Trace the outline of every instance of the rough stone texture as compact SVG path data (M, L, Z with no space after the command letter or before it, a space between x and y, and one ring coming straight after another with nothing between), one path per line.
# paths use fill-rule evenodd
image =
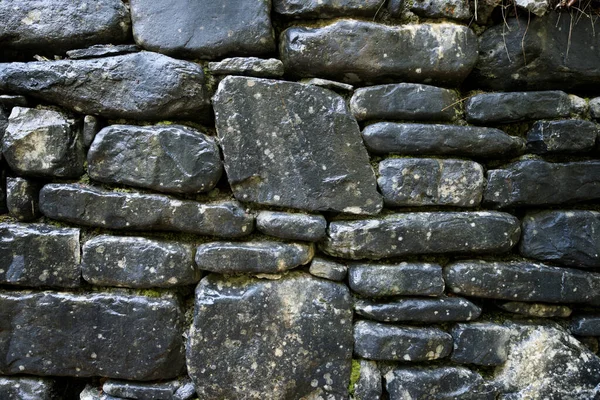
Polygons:
M3 137L6 129L8 125L8 120L9 114L0 103L0 141Z
M119 398L105 394L107 393L102 392L101 388L95 386L91 384L87 384L82 392L80 393L79 400L121 400Z
M447 357L452 350L452 338L448 333L436 328L421 328L398 326L367 321L359 321L354 324L354 353L363 358L374 360L407 361L427 361Z
M345 285L315 278L303 273L291 273L276 281L241 278L227 278L213 273L203 279L196 290L196 309L187 352L188 371L195 383L199 398L263 399L267 392L270 399L326 398L334 400L345 399L350 374L352 351L352 317L351 298Z
M256 226L257 230L267 235L293 240L299 240L313 242L319 241L325 236L327 227L327 220L321 215L311 215L296 213L291 213L268 211L260 211L256 217Z
M364 360L353 361L353 364L358 362L359 368L359 377L354 386L354 392L351 398L355 400L367 400L380 399L382 395L382 384L381 373L376 362Z
M589 102L591 117L596 120L600 119L600 97L592 98Z
M454 125L403 123L380 122L368 126L361 132L368 150L373 153L380 154L392 153L406 155L453 155L487 159L491 157L498 158L517 155L523 151L525 147L524 140L518 137L510 136L498 129L492 128Z
M26 97L18 95L12 95L0 94L0 110L3 108L10 109L15 106L26 107L30 104Z
M534 205L547 205L579 202L600 199L600 161L585 161L565 163L551 163L541 160L523 160L508 165L501 169L488 170L488 184L484 193L484 204L497 208L511 206Z
M43 187L40 193L40 211L49 218L81 225L113 229L178 231L206 235L226 237L240 237L250 234L253 228L254 217L246 213L238 202L224 201L205 204L193 201L178 200L162 195L119 192L114 192L83 185L69 184L48 184Z
M9 215L20 221L31 221L36 219L40 216L38 199L41 186L38 182L17 177L6 179L6 204L8 209Z
M403 263L391 265L377 264L358 264L350 265L348 277L349 285L352 291L364 296L377 297L404 295L440 296L444 291L444 284L441 266L434 264L410 263L403 262Z
M80 59L99 58L103 57L120 55L138 52L141 50L137 45L126 44L120 45L114 45L111 44L107 45L94 45L87 48L67 51L66 54L70 59Z
M536 154L557 153L576 153L587 152L593 150L596 144L596 140L600 132L599 126L593 122L581 120L564 120L560 121L540 121L535 123L532 128L527 134L527 147L529 151Z
M96 136L88 153L88 172L91 179L107 183L115 183L151 189L156 191L178 193L196 193L209 191L214 188L222 174L222 165L219 149L214 139L197 130L180 125L159 125L146 127L127 125L111 125L101 130Z
M208 65L209 72L214 75L238 75L258 77L269 78L277 78L283 76L284 72L284 67L282 62L278 59L274 58L266 59L262 59L254 57L235 57L224 59L218 62L210 62Z
M70 49L98 43L116 43L125 41L129 36L130 28L129 13L125 4L119 0L85 0L77 2L66 0L50 1L28 0L19 0L19 2L5 1L0 4L0 20L4 22L0 27L0 42L8 49L41 51L50 55Z
M352 85L330 80L318 78L307 78L299 81L304 84L317 86L321 87L335 91L345 92L353 92L354 88Z
M320 246L327 254L337 257L356 259L368 258L376 259L416 254L465 253L500 253L508 251L517 243L520 235L519 220L510 214L495 212L437 212L433 213L404 213L394 214L378 219L367 219L352 221L335 221L330 223L326 240Z
M108 395L119 398L130 399L153 400L179 400L175 393L186 383L186 379L155 383L148 383L109 379L102 384L102 391Z
M548 12L549 8L549 0L515 0L516 5L529 11L533 14L540 17L544 15Z
M26 292L1 292L0 300L0 374L26 373L38 375L72 376L77 377L100 376L134 380L146 380L167 379L178 376L184 370L183 335L183 313L174 297L155 298L129 294L111 293L94 293L80 294L49 292L36 293Z
M167 287L194 284L200 280L201 274L194 264L192 245L147 239L142 237L121 237L101 235L86 242L83 247L81 268L83 277L89 283L101 286L113 286L137 288Z
M508 346L513 337L517 335L518 331L508 326L485 322L477 322L466 324L457 324L451 331L454 341L454 347L451 358L453 362L464 364L472 364L486 366L495 366L503 364L507 360L508 354Z
M226 77L220 84L214 99L217 131L223 151L228 179L237 200L278 206L321 211L340 211L358 214L375 214L381 210L382 200L376 189L375 175L369 163L368 154L362 143L358 125L350 113L343 98L331 91L322 88L290 82L239 77Z
M522 238L520 244L520 253L526 257L547 261L555 262L564 265L582 268L595 268L600 267L600 212L579 210L570 211L545 211L526 215L522 223Z
M379 177L377 181L384 198L384 203L388 206L422 206L433 205L467 207L477 207L481 201L485 184L482 166L475 162L449 159L403 158L401 159L385 159L379 163Z
M470 72L477 59L477 37L468 27L448 23L434 24L403 25L395 27L369 22L350 20L340 20L326 26L314 28L292 27L285 30L280 37L280 54L287 72L300 77L314 76L347 82L385 83L402 81L444 84L456 84L462 82Z
M102 123L99 118L91 115L85 115L83 123L83 131L82 129L84 147L87 149L90 147L96 135L101 129Z
M125 118L151 120L182 118L198 120L206 119L210 113L209 94L204 84L204 73L198 64L174 59L163 55L149 52L141 52L132 54L88 60L67 60L0 64L0 90L35 97L43 101L66 107L79 113L104 116L108 118Z
M359 315L372 320L387 322L417 322L436 323L452 321L468 321L476 319L480 316L482 310L477 306L468 300L457 297L447 297L437 299L415 298L402 298L387 302L379 302L367 300L357 300L355 303L355 312Z
M196 250L195 261L200 269L223 274L230 273L277 273L286 271L309 263L314 255L314 249L312 245L266 241L258 241L256 242L213 242L200 245Z
M55 385L55 381L50 379L44 378L22 377L12 377L0 376L0 398L8 400L52 400L56 399Z
M420 16L428 18L449 18L459 20L467 20L471 18L471 13L469 7L469 2L466 0L446 0L442 1L432 0L414 0L410 6L410 11ZM389 5L389 9L394 9L393 5ZM392 2L402 1L400 0L392 0Z
M538 303L531 303L517 302L516 301L503 303L498 305L503 310L518 314L534 317L553 318L551 317L565 318L571 315L572 311L569 307L562 305L554 305Z
M9 123L2 141L2 149L3 155L12 170L21 175L30 176L68 178L77 178L83 174L85 157L81 127L81 121L70 118L67 114L50 110L14 107L9 118Z
M401 83L375 86L357 89L350 100L350 109L358 120L382 119L389 120L414 120L437 121L451 121L456 118L458 97L455 91L422 84Z
M600 316L596 315L580 315L572 318L571 323L570 332L575 335L588 336L600 336Z
M290 17L299 18L329 18L343 16L366 16L373 17L377 12L381 4L381 0L273 0L274 11L279 14Z
M323 278L335 281L341 281L345 280L348 271L348 267L344 264L318 257L312 260L309 271L312 275Z
M133 35L137 44L146 49L183 58L193 58L212 59L228 55L258 55L270 53L275 50L274 32L271 25L270 14L271 2L266 0L253 1L231 0L216 2L209 0L194 1L193 8L187 0L173 0L157 2L153 0L131 0L131 15L133 26Z
M483 93L472 96L465 103L465 114L467 122L475 124L503 124L533 120L569 117L572 107L571 100L565 92L559 91L539 91L536 92Z

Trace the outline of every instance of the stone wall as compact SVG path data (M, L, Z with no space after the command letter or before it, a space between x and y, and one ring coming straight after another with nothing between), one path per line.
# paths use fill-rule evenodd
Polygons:
M0 99L1 171L0 276L0 399L288 399L323 400L476 399L600 399L600 360L597 356L600 331L600 145L600 40L594 1L583 9L544 1L448 0L196 0L0 1Z

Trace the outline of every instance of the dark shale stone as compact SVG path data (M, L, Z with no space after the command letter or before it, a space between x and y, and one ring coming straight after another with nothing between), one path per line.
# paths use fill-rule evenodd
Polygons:
M569 307L562 305L556 305L537 303L529 303L512 301L497 305L503 310L518 314L534 317L550 318L554 317L561 318L565 318L571 315L572 311Z
M157 241L140 237L121 237L101 235L86 242L83 247L81 268L83 277L89 283L101 286L114 286L136 288L168 287L194 284L200 280L201 274L194 264L192 245L174 242Z
M6 204L8 209L9 215L20 221L31 221L36 219L41 215L39 211L39 192L41 188L41 184L37 182L17 177L13 178L6 178Z
M67 178L76 178L83 175L85 156L81 126L81 121L69 118L66 114L57 111L27 108L14 107L9 118L9 124L2 140L2 152L11 169L19 174L27 176L33 176Z
M484 204L497 208L512 206L535 205L547 205L579 202L600 199L600 161L585 161L565 163L552 163L541 160L523 160L508 165L501 169L488 170L488 183L484 193Z
M266 59L262 59L254 57L237 57L233 58L229 58L216 62L212 62L208 63L209 72L214 75L238 75L258 77L269 78L277 78L283 76L284 72L284 67L282 62L278 59L274 58Z
M196 193L209 191L214 188L222 174L222 165L219 149L214 139L197 130L180 125L158 125L149 127L126 125L111 125L101 130L96 136L88 152L88 171L90 178L101 182L121 184L151 189L155 191L177 193Z
M238 202L226 201L203 204L195 201L177 200L164 195L117 192L104 190L89 186L73 184L48 184L43 187L40 193L40 210L46 216L52 219L88 226L112 229L176 231L225 237L239 237L247 235L253 230L254 217L246 213Z
M360 135L358 124L349 111L343 98L331 91L318 87L289 82L230 76L221 81L214 99L217 131L223 151L228 179L236 198L241 201L316 211L339 211L360 214L376 214L382 209L382 199L376 189L376 180Z
M354 386L354 390L353 399L358 400L371 400L380 399L382 395L382 383L381 374L376 362L364 360L354 361L354 362L358 362L360 367L358 380Z
M176 298L164 296L159 298L117 293L94 293L80 294L49 292L36 293L28 292L1 292L0 297L0 344L0 374L26 373L40 375L71 376L75 377L100 376L134 380L153 380L174 378L183 372L185 366L182 337L183 331L183 313Z
M349 92L353 92L354 86L347 84L335 81L325 79L317 78L307 78L300 81L300 82L307 85L312 85L321 87L335 91L340 92L348 93Z
M279 14L290 17L299 18L331 18L343 16L363 16L374 17L381 5L381 0L273 0L274 11Z
M327 227L327 220L321 215L311 215L296 213L291 213L268 211L260 211L256 217L256 224L257 230L267 235L278 237L285 239L308 241L313 242L318 241L325 236Z
M448 23L432 24L402 25L394 27L371 22L352 20L339 20L329 25L315 28L301 27L292 27L285 30L280 37L280 54L287 72L295 76L304 77L316 76L346 82L385 83L403 81L454 85L462 82L472 69L477 59L477 37L468 27Z
M290 244L279 242L262 241L258 242L212 242L200 245L196 250L195 261L200 269L220 273L276 273L283 272L309 263L314 255L314 247L310 245L294 243Z
M107 394L102 391L101 388L91 384L87 384L84 389L80 394L79 399L82 400L121 400L121 398L114 397Z
M406 155L452 155L486 159L492 158L499 158L516 155L522 152L526 146L524 140L518 137L510 136L498 129L492 128L454 125L402 123L381 122L369 125L361 132L368 150L373 153L380 154L392 153Z
M581 120L563 120L559 121L540 121L535 123L532 128L527 134L527 147L529 151L536 154L559 153L570 153L587 152L593 150L596 144L596 140L600 132L599 125L589 121Z
M526 257L547 261L555 262L564 265L582 268L595 268L600 267L600 212L579 210L567 211L544 211L526 215L522 223L522 238L520 244L520 253Z
M109 45L95 45L82 49L71 50L66 52L69 59L82 59L97 58L120 55L138 52L141 50L138 46L129 44L117 45L107 44Z
M109 379L102 384L102 391L108 395L119 398L128 399L153 400L176 400L175 393L184 383L184 380L176 380L172 381L151 383L126 381Z
M355 312L359 315L372 320L387 322L419 322L436 323L452 321L468 321L476 319L480 316L482 309L466 299L455 297L445 297L443 298L430 299L424 298L401 298L387 302L380 302L368 300L357 300L355 303Z
M492 212L424 212L422 213L399 213L376 219L367 219L351 221L334 221L329 224L328 235L320 247L328 254L335 257L358 259L366 258L377 259L417 254L466 253L501 253L509 251L519 240L520 232L518 219L508 213Z
M454 347L451 358L453 362L464 364L472 364L486 366L495 366L503 364L507 360L508 354L508 346L511 340L518 334L517 330L508 326L485 322L475 322L466 324L458 323L451 331L454 341Z
M600 316L596 315L580 315L572 318L571 323L570 332L575 335L588 336L600 336Z
M350 107L355 117L359 120L379 119L394 120L451 121L456 118L458 97L455 91L422 84L401 83L375 86L357 89L351 98Z
M352 335L352 309L350 295L345 285L311 277L307 274L294 272L274 281L244 278L228 278L213 273L201 281L196 291L196 303L194 320L187 349L188 371L196 385L198 397L202 399L264 399L266 392L272 400L308 398L346 399L351 366L353 340Z
M469 8L469 4L468 0L444 0L443 2L432 0L414 0L410 6L410 11L420 16L428 18L447 18L459 20L466 20L470 19L472 15ZM398 7L391 4L387 7L392 10L398 9ZM400 2L403 0L391 0L391 3ZM392 15L399 16L398 13L392 13Z
M380 264L358 264L350 265L348 275L350 288L355 292L361 295L375 297L415 295L434 296L440 296L444 291L444 282L442 276L442 267L436 264L410 263L402 262L404 263L390 265Z
M209 94L204 84L204 73L198 64L174 59L163 55L149 52L140 52L132 54L88 60L67 60L0 64L0 90L35 97L43 101L56 104L84 114L99 115L109 118L124 118L150 120L158 120L176 118L183 119L206 120L210 113Z
M363 358L374 360L407 361L427 361L447 357L452 350L452 338L448 333L436 328L421 328L398 326L367 321L359 321L354 324L354 353Z
M27 377L14 377L0 376L0 398L7 400L56 400L55 381L47 378Z
M131 0L131 15L133 26L133 35L137 44L146 49L182 58L191 58L212 59L229 55L260 55L275 52L275 40L270 18L271 1L261 1L229 0L224 1L202 0L195 2L193 7L185 0L172 0L157 2L153 0Z
M309 271L312 275L323 278L335 281L342 281L346 278L348 271L348 267L344 264L318 257L312 260Z
M83 123L83 140L84 146L87 150L90 147L96 135L101 129L102 124L99 118L91 115L85 115Z

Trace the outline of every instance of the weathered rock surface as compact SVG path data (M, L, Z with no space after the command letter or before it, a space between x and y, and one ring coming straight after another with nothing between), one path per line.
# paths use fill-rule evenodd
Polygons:
M217 131L222 149L228 178L235 196L238 200L315 211L339 211L360 214L375 214L381 210L382 200L376 189L375 175L369 163L369 157L362 143L358 125L350 113L343 98L331 91L317 87L290 82L229 76L221 82L214 98Z
M600 97L592 98L589 102L590 109L590 113L592 118L597 120L600 119Z
M540 17L547 13L550 7L548 0L516 0L515 3L516 5L529 11L533 14Z
M201 274L194 264L192 246L180 243L153 240L140 237L121 237L101 235L86 242L83 247L81 268L83 277L86 281L94 285L139 288L166 287L194 284L200 280Z
M98 117L90 115L85 115L83 122L83 127L82 131L84 147L87 149L90 147L97 133L101 130L102 126L102 122Z
M352 315L351 298L345 285L314 278L302 273L291 273L276 281L242 278L228 278L212 274L203 279L197 288L195 315L187 350L188 372L195 382L198 398L263 399L267 392L271 399L328 398L339 400L346 398L352 358Z
M137 44L146 49L182 58L191 58L212 59L228 55L260 55L273 52L275 48L274 35L270 18L271 1L257 1L229 0L217 3L211 0L199 0L191 8L187 0L172 0L161 2L150 0L132 0L131 5L131 15L133 26L133 35Z
M530 303L512 301L497 305L503 310L518 314L534 317L541 317L545 318L552 317L565 318L571 315L572 311L569 307L562 305L557 305L538 303Z
M375 297L415 295L434 296L440 296L444 291L444 282L442 276L442 270L441 266L434 264L412 263L404 263L391 265L379 264L358 264L350 265L348 275L349 285L353 292L366 296Z
M6 179L6 204L10 215L20 221L30 221L34 220L40 216L39 207L39 192L42 185L38 182L17 177Z
M8 125L8 120L9 114L0 103L0 141L3 137L6 129Z
M326 259L318 257L312 260L309 271L312 275L323 278L335 281L342 281L346 278L348 270L347 266L344 264Z
M476 319L480 316L482 309L466 299L455 297L445 297L440 299L412 298L401 298L387 302L381 302L366 300L357 300L355 303L355 312L359 315L372 320L387 322L421 322L436 323L452 321L468 321Z
M600 316L596 315L578 315L571 320L571 332L573 335L590 336L600 336Z
M81 127L81 121L70 118L67 114L50 110L14 107L9 118L9 123L2 141L2 152L4 157L12 170L21 175L30 176L68 178L77 178L83 174L85 157Z
M299 81L304 84L317 86L321 87L335 91L342 92L346 93L354 91L354 86L349 84L344 83L320 78L306 78Z
M378 219L367 219L352 221L335 221L330 223L326 240L320 246L327 254L337 257L356 259L368 258L376 259L415 254L466 253L500 253L508 251L518 242L520 231L518 219L509 214L496 212L437 212L433 213L404 213L394 214Z
M173 378L181 374L185 366L182 337L183 331L183 313L175 297L161 297L157 298L117 293L94 293L80 294L49 292L36 293L28 292L1 292L0 297L0 374L26 373L37 375L49 375L83 377L88 376L100 376L134 380L152 380Z
M94 45L86 48L71 50L66 52L69 59L83 59L96 58L120 55L138 52L142 50L136 45L129 44L117 45L107 44L109 45Z
M119 398L109 395L103 392L100 387L91 384L87 384L79 396L79 400L120 400Z
M343 16L366 16L373 17L380 7L380 0L273 0L274 11L279 14L291 17L300 18L327 18Z
M327 227L327 220L321 215L311 215L296 213L291 213L268 211L260 211L256 217L256 226L257 230L267 235L293 240L299 240L313 242L319 241L325 236Z
M536 154L559 153L570 153L587 152L593 150L596 144L596 139L600 133L600 129L599 125L589 121L581 120L561 120L559 121L540 121L535 123L532 128L527 134L527 147L529 151Z
M282 62L278 59L274 58L266 59L262 59L255 57L235 57L224 59L218 62L210 62L208 65L209 72L215 75L238 75L258 77L269 78L277 78L283 76L284 72L284 67Z
M518 331L513 327L487 322L477 322L465 324L457 324L451 331L454 341L454 347L451 358L453 362L464 364L472 364L486 366L495 366L503 364L507 360L510 341L518 335Z
M149 120L158 120L176 118L200 120L206 119L210 113L209 94L204 84L204 73L198 64L174 59L163 55L149 52L142 52L132 54L88 60L67 60L0 64L0 90L18 94L29 95L43 101L59 105L83 114L99 115L109 118L125 118Z
M401 81L446 84L456 84L462 82L470 72L477 59L477 40L475 34L467 27L449 23L433 24L405 25L394 27L376 23L352 20L340 20L326 26L314 28L294 27L286 29L282 34L280 40L280 54L287 72L300 77L314 76L347 82L385 83Z
M0 398L8 400L52 400L56 399L55 385L55 381L50 379L44 378L22 377L12 377L2 376L0 379Z
M212 242L200 245L196 250L195 261L200 269L223 274L228 273L274 273L283 272L309 263L314 255L314 246L296 243L290 244L280 242L262 241L255 242Z
M442 2L433 0L414 0L410 5L410 11L420 16L430 18L449 18L459 20L467 20L472 17L469 7L469 2L466 0L446 0ZM392 15L400 16L400 5L396 6L394 3L401 3L401 0L391 0L388 9L393 10Z
M147 127L127 125L111 125L101 130L96 136L88 152L88 172L91 179L107 183L115 183L146 188L162 192L183 193L196 193L209 191L214 188L222 174L222 165L219 149L214 139L197 130L180 125L159 125Z
M246 213L238 202L226 201L203 204L195 201L179 200L163 195L117 192L99 189L94 187L74 184L48 184L43 187L40 193L40 211L49 218L81 225L114 229L178 231L206 235L226 237L238 237L248 235L253 230L254 217Z
M376 362L364 360L354 361L352 363L359 362L359 378L355 384L353 398L356 400L364 400L381 399L382 391L381 373Z
M110 379L104 382L102 386L102 391L108 395L126 399L155 400L182 400L178 393L179 389L189 382L189 378L186 379L182 379L164 382L153 383L135 382L120 380Z

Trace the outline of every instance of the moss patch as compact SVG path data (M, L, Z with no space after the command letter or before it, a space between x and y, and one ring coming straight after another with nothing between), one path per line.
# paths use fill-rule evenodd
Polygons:
M348 390L349 394L353 395L355 390L355 386L358 381L360 377L360 369L361 369L359 361L353 359L352 362L352 366L349 385L348 386Z

